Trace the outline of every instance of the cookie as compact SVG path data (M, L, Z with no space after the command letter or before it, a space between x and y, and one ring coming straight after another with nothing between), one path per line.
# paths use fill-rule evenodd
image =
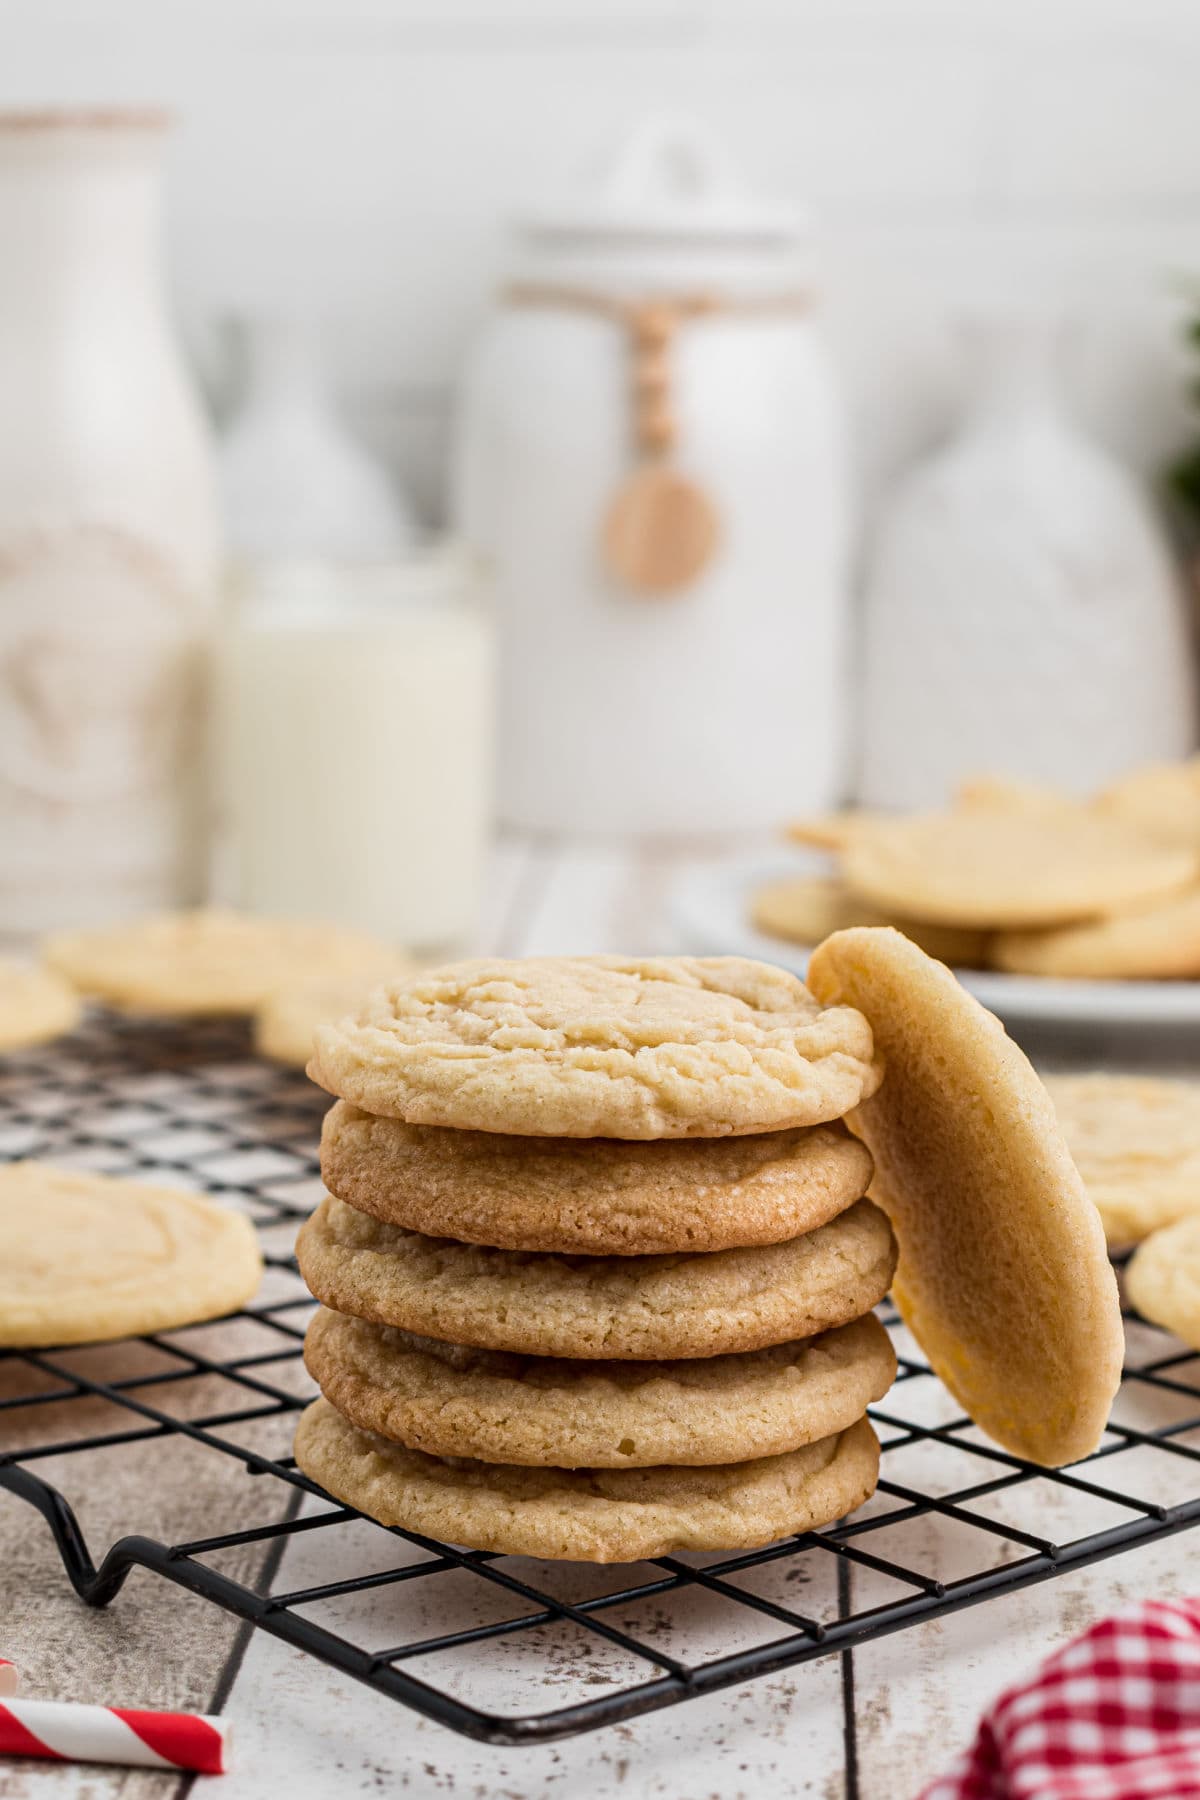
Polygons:
M1200 1215L1182 1218L1147 1237L1131 1258L1125 1273L1126 1298L1142 1317L1169 1330L1191 1347L1200 1347Z
M753 1549L830 1522L861 1505L874 1491L878 1475L879 1443L865 1418L836 1435L779 1456L715 1466L573 1471L430 1457L353 1426L322 1398L302 1413L295 1438L296 1461L303 1473L334 1497L382 1523L444 1541L501 1554L604 1563L630 1562L686 1550Z
M6 958L0 958L0 1051L7 1051L48 1042L75 1029L82 1017L82 1005L75 991L53 970L37 965L28 965Z
M1124 820L1164 841L1192 848L1200 846L1200 756L1179 763L1146 765L1135 770L1103 791L1095 802L1097 809Z
M529 1138L404 1124L339 1102L325 1115L321 1143L322 1175L332 1194L381 1219L414 1230L507 1249L601 1256L720 1250L783 1241L823 1225L866 1192L872 1174L869 1153L840 1123L738 1138L641 1142L612 1139Z
M1077 804L1061 791L1032 782L1004 776L983 774L966 779L954 790L953 803L954 810L977 810L1034 816L1053 817L1065 811L1077 811Z
M1049 1096L1025 1056L944 966L931 960L897 931L864 929L841 932L816 949L809 979L826 1004L853 1004L869 1016L887 1064L887 1080L850 1121L871 1149L877 1167L871 1192L890 1215L901 1250L893 1294L936 1372L974 1420L1004 1447L1041 1465L1056 1466L1090 1453L1100 1439L1120 1377L1123 1338L1116 1286L1099 1219L1067 1148Z
M361 933L331 925L279 918L269 919L214 908L158 915L116 925L52 934L44 943L45 959L81 992L126 1011L171 1015L214 1016L253 1013L274 990L301 977L375 971L389 960L387 947Z
M735 958L627 958L597 956L514 961L476 960L443 967L376 991L357 1018L319 1027L309 1071L312 1080L369 1112L413 1123L536 1136L641 1139L726 1136L811 1125L841 1116L879 1083L869 1028L852 1008L822 1009L797 977L766 964Z
M888 916L870 903L855 896L834 876L804 876L781 879L758 889L752 898L751 917L756 929L788 941L814 945L833 932L856 925L895 925L929 954L954 966L977 967L984 963L988 934Z
M1197 874L1200 858L1195 851L1163 844L1117 821L1093 816L1078 808L1046 816L984 808L896 819L855 837L844 853L841 872L848 887L868 900L903 917L984 930L1049 927L1099 916L1182 890Z
M1046 1084L1071 1153L1100 1215L1110 1247L1120 1249L1136 1244L1150 1233L1188 1214L1200 1214L1200 1083L1127 1075L1093 1074L1047 1076Z
M394 956L372 968L335 973L320 973L292 981L268 995L254 1015L254 1042L256 1051L263 1057L293 1067L304 1068L312 1053L314 1032L319 1024L357 1012L371 989L387 980L405 978L412 968Z
M763 1348L831 1328L865 1313L887 1293L896 1255L887 1219L869 1201L861 1201L825 1226L786 1243L695 1255L602 1258L529 1254L437 1239L384 1224L330 1197L299 1230L297 1253L303 1278L316 1297L332 1309L441 1340L538 1356L651 1361L709 1356Z
M523 1357L447 1344L323 1310L311 1321L305 1341L305 1364L329 1401L354 1425L434 1456L570 1469L708 1465L779 1455L846 1429L890 1389L897 1364L888 1334L873 1314L811 1339L744 1354L649 1363Z
M785 834L791 841L808 847L834 852L841 852L859 831L891 818L892 814L866 809L847 809L840 812L810 816L790 822L785 829Z
M1200 885L1194 885L1177 894L1097 921L1040 932L1003 932L993 938L992 957L995 966L1008 972L1064 979L1143 979L1190 978L1200 975Z
M257 1288L263 1266L250 1220L195 1194L97 1175L73 1173L35 1162L17 1162L0 1168L0 1230L5 1250L0 1262L0 1346L42 1346L96 1341L172 1329L225 1314L244 1304Z

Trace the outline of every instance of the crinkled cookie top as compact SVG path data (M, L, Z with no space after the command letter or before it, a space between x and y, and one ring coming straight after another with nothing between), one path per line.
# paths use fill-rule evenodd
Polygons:
M373 1113L414 1123L528 1135L641 1139L726 1136L810 1125L840 1117L876 1090L879 1079L868 1022L851 1006L822 1007L798 978L773 966L739 958L597 957L462 961L378 988L358 1015L319 1028L309 1073L321 1086Z

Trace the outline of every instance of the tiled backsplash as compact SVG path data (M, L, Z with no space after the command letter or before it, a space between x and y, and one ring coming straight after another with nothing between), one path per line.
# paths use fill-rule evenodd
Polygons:
M693 113L710 123L756 183L820 207L827 319L851 389L867 497L953 414L957 368L953 317L964 303L996 292L1065 304L1075 321L1069 377L1079 409L1105 437L1148 468L1188 430L1177 331L1189 276L1200 290L1200 10L1192 0L37 0L0 0L0 101L166 99L181 119L173 154L171 254L176 290L193 342L220 348L210 321L237 306L315 308L356 326L334 333L343 379L364 429L388 454L429 517L437 517L452 384L464 344L497 278L505 213L656 108Z

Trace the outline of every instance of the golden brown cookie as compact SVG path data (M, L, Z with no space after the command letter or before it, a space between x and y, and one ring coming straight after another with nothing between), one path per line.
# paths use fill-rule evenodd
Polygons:
M792 841L807 847L841 853L858 832L879 822L891 819L893 814L865 809L847 809L840 812L810 816L790 822L785 829L785 835Z
M376 991L357 1019L319 1027L309 1071L312 1080L369 1112L413 1123L537 1136L638 1139L727 1136L812 1125L841 1116L878 1083L869 1028L851 1008L822 1009L798 978L772 966L739 958L597 957L464 961Z
M1179 763L1146 765L1136 769L1104 790L1096 799L1096 807L1167 842L1194 848L1200 845L1200 756Z
M320 1166L330 1192L358 1209L411 1230L509 1249L601 1256L720 1250L782 1241L821 1226L866 1192L872 1171L868 1151L839 1123L746 1137L638 1142L609 1139L531 1138L417 1126L368 1114L342 1101L325 1115Z
M300 1415L294 1448L300 1470L333 1496L382 1523L465 1546L505 1554L608 1563L635 1561L679 1551L753 1548L826 1524L859 1506L873 1493L878 1474L878 1441L865 1418L839 1434L776 1457L698 1468L562 1470L431 1457L354 1427L322 1398Z
M231 1312L251 1297L259 1282L262 1265L253 1227L247 1218L191 1192L66 1171L30 1160L0 1167L0 1346L88 1343L180 1327Z
M1132 1256L1125 1272L1126 1297L1142 1317L1171 1331L1191 1347L1200 1347L1200 1216L1191 1215L1150 1234Z
M561 1468L706 1465L782 1454L847 1428L888 1391L896 1374L896 1358L887 1333L873 1314L811 1339L744 1354L657 1363L532 1358L451 1345L323 1310L310 1323L305 1343L305 1363L327 1398L352 1424L431 1455Z
M1080 808L1046 815L983 809L914 816L881 824L853 839L843 857L842 874L849 889L900 916L981 929L1028 929L1055 926L1104 915L1180 891L1197 877L1200 859L1194 851L1161 843L1117 821L1094 816Z
M153 916L109 926L51 934L44 943L45 959L80 991L127 1011L166 1015L217 1016L253 1013L272 991L301 976L377 970L389 958L387 947L361 933L332 925L281 918L264 918L215 908Z
M986 961L987 933L892 917L851 893L838 878L830 876L804 876L781 879L758 889L752 897L751 921L759 931L794 942L814 945L837 930L857 925L895 925L929 954L954 966L979 967Z
M956 810L976 810L1022 814L1026 816L1054 816L1066 811L1076 811L1078 803L1061 791L1029 781L991 774L983 774L965 779L954 792L953 805Z
M312 1054L314 1033L318 1025L357 1012L373 988L390 979L405 979L414 966L395 956L373 967L333 974L319 973L289 983L270 994L257 1009L254 1019L254 1043L258 1054L289 1066L304 1068Z
M1048 1076L1045 1081L1069 1147L1090 1196L1097 1207L1111 1248L1127 1248L1175 1219L1200 1212L1200 1082L1099 1073Z
M887 1080L851 1120L876 1158L873 1194L890 1214L901 1251L893 1292L902 1312L934 1368L973 1419L1006 1448L1053 1467L1090 1453L1100 1439L1120 1377L1123 1337L1115 1281L1097 1214L1068 1151L1045 1087L1000 1025L939 965L895 931L858 929L837 934L814 952L809 979L826 1002L853 1004L869 1016L887 1063Z
M48 1042L75 1029L82 1015L82 1005L76 992L54 970L38 965L28 965L6 958L0 958L0 1051L7 1051Z
M1009 972L1063 979L1141 979L1194 978L1200 974L1200 884L1171 896L1095 921L1048 931L999 932L992 941L992 958L996 967Z
M894 1267L895 1251L887 1221L871 1203L863 1200L825 1226L786 1243L696 1255L607 1258L530 1254L436 1239L382 1223L336 1200L326 1198L300 1230L296 1248L303 1279L317 1298L335 1310L441 1340L532 1355L649 1361L707 1356L757 1349L817 1333L862 1315L884 1296Z

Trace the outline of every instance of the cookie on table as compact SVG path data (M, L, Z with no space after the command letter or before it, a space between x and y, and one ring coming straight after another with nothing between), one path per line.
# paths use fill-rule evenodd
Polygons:
M289 1066L304 1068L312 1053L316 1026L358 1011L371 989L390 979L402 979L412 972L412 964L394 955L377 965L333 973L321 972L290 981L267 996L254 1013L254 1042L256 1051L265 1058Z
M258 1286L263 1264L249 1219L193 1193L92 1174L74 1173L29 1160L0 1167L0 1227L5 1251L0 1260L0 1346L43 1346L100 1341L181 1327L228 1313L246 1303Z
M492 1249L404 1231L327 1197L300 1229L296 1247L302 1277L317 1299L337 1311L440 1340L536 1356L649 1361L711 1356L757 1349L820 1332L858 1317L884 1298L895 1266L895 1247L886 1217L865 1199L817 1230L784 1243L702 1254L643 1257L568 1257Z
M295 1451L300 1470L337 1498L383 1523L446 1541L503 1554L604 1563L629 1562L685 1550L751 1549L830 1522L862 1504L874 1490L878 1474L879 1444L865 1417L840 1433L778 1456L704 1467L564 1470L431 1457L355 1427L322 1397L305 1409L297 1428Z
M1046 815L976 809L891 820L855 837L843 853L842 872L847 887L876 905L905 917L983 930L1050 927L1097 917L1180 891L1197 878L1200 858L1196 850L1164 844L1118 821L1095 816L1079 808Z
M1138 1243L1150 1233L1189 1214L1200 1214L1200 1082L1097 1072L1046 1077L1046 1084L1067 1142L1091 1199L1096 1204L1110 1246L1119 1250Z
M1200 756L1177 763L1151 764L1136 769L1104 790L1096 799L1096 807L1112 816L1126 821L1164 841L1194 848L1200 845Z
M267 918L213 908L156 915L120 924L51 934L42 946L46 960L81 992L126 1011L159 1015L224 1016L252 1014L274 990L300 977L374 971L388 962L389 948L365 934L332 925L285 918Z
M52 970L43 966L23 964L9 958L0 958L0 1052L42 1044L74 1030L82 1017L82 1004L74 989Z
M1099 920L1048 931L1001 932L992 940L993 965L1007 972L1063 979L1185 979L1200 976L1200 885L1192 885L1176 895L1153 901Z
M888 1334L873 1313L814 1338L754 1352L684 1361L636 1363L520 1356L453 1345L322 1310L311 1322L305 1340L305 1364L328 1400L354 1425L428 1454L531 1466L617 1468L706 1465L782 1454L850 1427L891 1387L897 1364Z
M869 1027L851 1007L822 1008L798 978L770 965L739 958L595 957L462 961L377 990L356 1018L318 1027L309 1074L318 1084L369 1112L418 1124L536 1136L638 1139L729 1136L812 1125L841 1116L879 1083Z
M869 1017L888 1068L886 1081L849 1121L870 1147L877 1168L871 1192L891 1218L901 1251L893 1290L900 1310L936 1372L974 1420L1004 1447L1041 1465L1056 1466L1088 1454L1099 1442L1120 1377L1124 1341L1117 1292L1100 1220L1067 1147L1048 1093L1021 1051L950 973L896 931L863 928L839 933L815 951L808 976L826 1004L851 1004Z
M857 925L895 925L930 955L955 967L979 967L985 962L988 939L986 932L902 919L886 913L854 895L836 876L802 876L779 879L758 889L752 898L751 915L753 925L763 933L801 944L815 945L835 931Z
M1187 1216L1149 1235L1133 1254L1125 1273L1126 1294L1132 1306L1144 1318L1169 1330L1193 1348L1200 1347L1200 1215Z
M523 1137L423 1126L377 1117L341 1101L326 1112L321 1135L321 1173L330 1192L359 1210L408 1229L506 1249L604 1256L717 1250L779 1242L823 1225L867 1192L871 1173L870 1153L838 1123L725 1139L644 1141Z

